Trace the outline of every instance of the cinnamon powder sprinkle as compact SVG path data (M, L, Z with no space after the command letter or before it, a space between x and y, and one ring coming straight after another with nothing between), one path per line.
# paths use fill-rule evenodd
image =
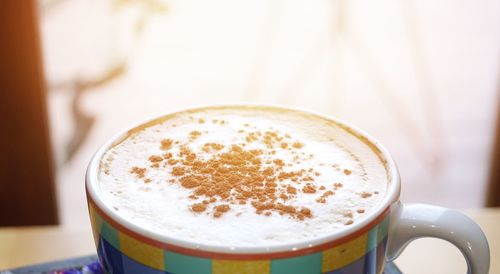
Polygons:
M206 204L202 203L196 203L192 205L191 206L191 210L195 212L202 212L206 210L207 206Z
M162 140L160 146L161 150L169 150L175 145L178 150L169 152L162 155L151 155L148 159L153 165L161 164L172 177L168 182L179 185L191 191L189 198L194 201L188 208L194 213L210 212L213 217L218 218L231 210L231 205L238 204L242 205L249 204L255 209L255 213L264 216L271 216L273 212L300 220L314 217L310 208L292 205L293 200L301 193L314 196L318 189L313 184L305 182L313 182L320 174L312 168L306 169L293 169L294 164L299 162L299 158L288 161L275 158L276 148L289 150L293 153L295 149L301 149L304 145L299 142L290 143L283 142L285 138L291 138L288 134L282 135L278 130L245 132L242 143L227 145L214 142L202 144L199 155L188 147L189 141L185 143L168 139ZM328 196L334 195L333 190L341 186L336 184L329 190L324 186L318 188L324 192L316 201L325 203ZM145 176L146 168L132 167L131 172L141 179ZM258 142L265 145L269 150L253 149L247 149L252 142ZM189 140L197 139L202 133L196 130L189 132ZM225 120L212 120L213 123L225 124ZM198 123L204 123L205 119L199 118Z
M343 171L345 175L349 175L353 172L352 171L348 169L344 169Z
M130 173L134 174L139 178L144 178L146 172L146 168L132 167L130 171Z
M172 175L177 176L181 176L185 174L185 169L181 167L174 167L172 170Z
M298 142L294 142L292 145L293 147L297 149L301 149L304 145L302 143Z
M343 187L343 184L338 182L337 182L333 184L335 189L337 189Z
M205 197L210 198L210 204L213 204L213 217L218 218L230 210L229 203L245 204L249 202L255 209L255 213L265 215L265 212L277 211L281 214L286 214L294 218L301 219L312 216L312 214L304 214L292 206L286 207L278 206L277 201L279 197L284 200L285 196L279 194L287 190L286 198L294 197L297 193L297 189L292 186L278 186L278 182L294 179L301 180L307 173L303 170L292 172L283 172L283 165L282 160L273 162L268 166L264 165L262 159L264 152L260 150L248 150L239 145L233 145L225 150L210 155L207 159L199 160L193 153L188 147L180 148L179 159L179 164L172 167L171 173L183 187L193 189L193 194L200 198ZM223 146L219 144L211 144L207 146L222 150Z
M199 137L202 133L199 131L191 131L190 133L190 137L191 139L195 139Z
M305 193L314 193L316 192L316 188L314 186L310 185L307 185L303 187L302 191Z
M364 192L360 193L360 196L363 198L368 198L372 196L372 193L367 192Z
M160 149L165 150L167 150L171 148L173 141L170 139L165 139L161 141L161 144Z
M157 155L153 155L149 157L149 161L154 163L157 162L161 162L163 159L163 157Z
M204 152L217 151L218 151L224 148L224 145L216 143L205 143L202 149Z
M219 216L215 216L217 212L221 214L226 212L229 211L230 207L230 206L226 204L222 204L214 207L215 211L214 216L216 217L220 217L220 214Z
M327 198L330 196L334 195L335 193L333 191L329 190L327 191L325 191L322 195L322 196L317 199L316 198L316 202L321 203L326 203Z

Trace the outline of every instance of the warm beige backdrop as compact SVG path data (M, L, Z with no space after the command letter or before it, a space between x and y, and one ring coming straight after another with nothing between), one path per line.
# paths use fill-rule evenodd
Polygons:
M500 2L464 0L417 1L273 0L243 1L223 0L201 1L188 0L150 1L118 0L43 0L41 4L41 29L46 72L50 91L48 99L58 170L58 189L63 225L87 226L83 181L86 164L97 147L119 130L146 117L193 105L234 102L276 103L302 107L348 120L369 132L387 146L399 165L403 181L402 200L409 202L426 202L458 208L478 207L483 205L496 108L500 53Z

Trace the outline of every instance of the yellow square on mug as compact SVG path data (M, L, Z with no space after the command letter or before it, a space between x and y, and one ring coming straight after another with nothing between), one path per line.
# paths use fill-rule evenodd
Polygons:
M119 231L119 236L120 248L123 253L127 256L136 261L147 266L160 270L164 270L165 268L163 250L159 248L152 246L140 241L133 238Z

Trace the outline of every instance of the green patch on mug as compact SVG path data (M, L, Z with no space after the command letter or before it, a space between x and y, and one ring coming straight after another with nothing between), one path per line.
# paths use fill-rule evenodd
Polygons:
M171 273L188 274L212 274L212 263L210 259L195 257L181 254L168 251L165 251L164 254L165 261L166 271Z
M117 249L120 249L118 234L117 230L105 221L103 219L101 229L101 237L103 238L114 247Z

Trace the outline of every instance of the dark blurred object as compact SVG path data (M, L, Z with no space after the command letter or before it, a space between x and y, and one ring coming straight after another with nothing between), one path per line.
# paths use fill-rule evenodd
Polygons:
M499 107L496 120L496 126L494 142L492 150L492 155L490 169L490 179L487 191L486 200L486 206L493 207L500 207L500 99L499 101ZM500 96L500 81L498 87L499 91L497 96Z
M96 254L91 256L88 256L75 258L64 260L56 261L40 264L24 267L22 267L10 270L6 270L3 272L0 271L0 274L26 274L30 273L67 274L80 274L84 273L89 274L94 274L103 273L98 263Z
M58 222L51 152L47 118L45 89L38 29L37 8L36 2L32 0L6 0L0 2L0 157L0 226L15 225L37 225L54 224Z

